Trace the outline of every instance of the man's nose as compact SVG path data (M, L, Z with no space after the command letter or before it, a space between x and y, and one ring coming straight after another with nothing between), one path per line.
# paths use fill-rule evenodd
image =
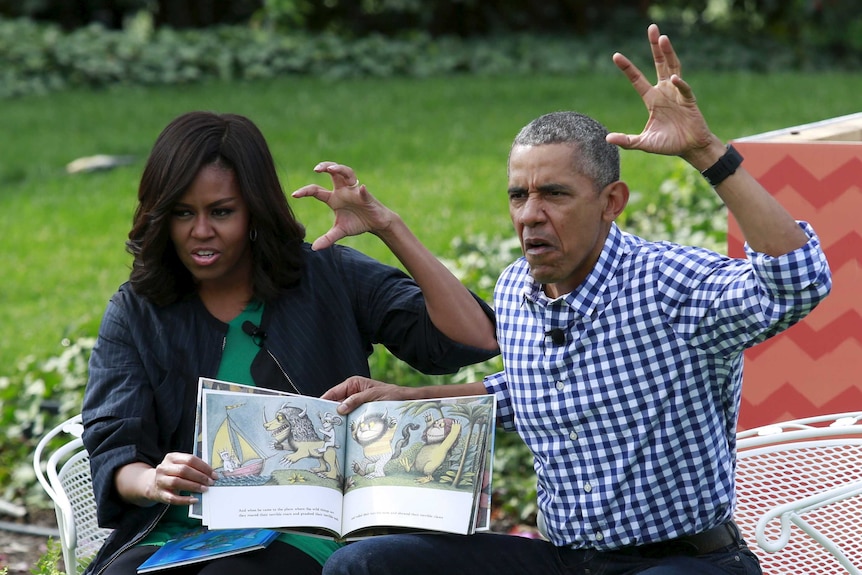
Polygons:
M534 225L542 222L546 219L546 215L544 203L540 197L531 195L525 201L520 212L520 219L522 224L527 225Z

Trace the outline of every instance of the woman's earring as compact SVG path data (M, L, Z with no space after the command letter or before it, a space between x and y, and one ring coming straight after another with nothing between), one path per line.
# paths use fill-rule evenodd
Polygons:
M251 242L255 242L257 240L258 234L256 228L251 228L249 232L249 238Z

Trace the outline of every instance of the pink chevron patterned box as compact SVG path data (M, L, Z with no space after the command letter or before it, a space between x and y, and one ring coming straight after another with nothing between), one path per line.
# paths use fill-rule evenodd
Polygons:
M819 235L833 274L833 290L830 296L803 321L776 337L746 352L740 430L789 419L862 409L862 265L862 113L734 140L733 144L745 158L745 166L796 218L809 221ZM728 230L728 254L743 258L743 238L736 222L731 215Z

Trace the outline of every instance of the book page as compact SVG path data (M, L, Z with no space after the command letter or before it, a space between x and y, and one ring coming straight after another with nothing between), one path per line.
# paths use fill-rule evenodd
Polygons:
M343 529L348 538L362 535L361 530L370 527L404 527L424 531L439 531L462 534L469 534L471 530L472 517L474 513L472 493L443 490L430 491L429 488L388 486L389 487L371 487L358 491L348 492L344 498L345 515L343 519Z
M475 495L474 508L475 512L473 532L489 531L491 527L492 481L495 444L495 432L496 426L492 426L491 432L486 439L487 445L484 468L482 475L482 481L476 485L477 491Z
M202 433L201 428L203 419L202 406L202 397L204 389L213 390L220 390L241 393L272 395L292 395L286 392L230 382L208 378L199 377L196 408L193 455L203 459ZM202 519L202 500L205 494L198 494L198 502L189 506L189 517L195 519Z
M264 527L273 529L313 527L328 530L335 539L341 532L342 497L340 492L321 487L298 485L274 485L251 487L228 487L210 491L205 503L202 518L203 524L212 529Z
M337 403L310 397L293 395L276 396L236 393L206 389L202 393L202 458L212 465L219 477L202 500L202 522L211 528L316 526L339 532L341 513L341 493L344 463L343 446L344 420L334 412Z
M347 454L343 530L349 534L366 527L379 526L411 527L422 530L435 530L466 534L471 533L475 525L478 505L484 482L490 478L484 474L488 463L489 439L494 437L495 397L484 395L467 397L408 401L384 401L365 404L348 416Z

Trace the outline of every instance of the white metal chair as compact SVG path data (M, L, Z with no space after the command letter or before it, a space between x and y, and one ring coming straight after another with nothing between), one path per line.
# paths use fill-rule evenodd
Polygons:
M758 546L753 549L762 562L764 575L837 575L843 573L862 575L862 442L862 411L799 419L739 432L738 439L736 520L747 541Z
M37 479L53 501L59 530L65 568L68 575L81 574L112 530L98 527L96 516L96 503L93 492L88 453L84 447L81 437L83 430L81 415L76 415L47 432L38 443L34 455L33 462ZM58 447L53 447L62 440L66 441Z

